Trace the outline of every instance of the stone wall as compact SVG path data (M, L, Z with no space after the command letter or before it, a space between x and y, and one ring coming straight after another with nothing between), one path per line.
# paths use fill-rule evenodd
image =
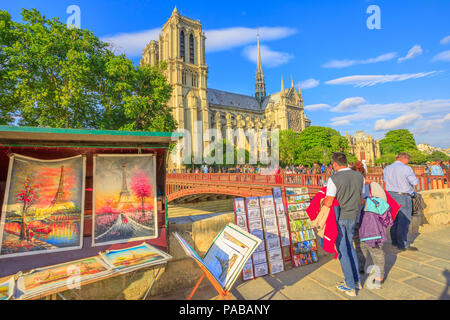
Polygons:
M423 198L425 203L424 214L424 222L430 224L446 224L450 223L450 187L445 189L441 189L425 191L420 192Z

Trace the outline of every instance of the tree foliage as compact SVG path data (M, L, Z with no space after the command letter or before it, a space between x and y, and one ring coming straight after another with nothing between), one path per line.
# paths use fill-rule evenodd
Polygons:
M1 124L12 124L15 118L20 125L66 128L94 128L157 131L171 131L177 127L167 103L173 90L164 76L164 65L153 67L147 66L135 67L132 62L123 55L116 55L109 49L110 45L102 41L89 30L68 27L57 18L48 19L35 9L30 10L22 9L22 22L14 22L6 11L0 11L0 108Z
M408 150L417 150L417 148L413 134L407 129L399 129L397 130L392 130L386 133L384 139L380 140L380 150L382 154L386 154L390 153L397 154L400 152L405 152Z
M349 162L353 162L356 161L356 157L349 153L349 145L347 139L339 134L341 133L331 128L316 126L312 126L307 128L300 133L297 133L291 130L284 130L280 131L280 161L283 166L294 164L311 165L315 162L320 163L329 163L333 152L344 152L347 156Z

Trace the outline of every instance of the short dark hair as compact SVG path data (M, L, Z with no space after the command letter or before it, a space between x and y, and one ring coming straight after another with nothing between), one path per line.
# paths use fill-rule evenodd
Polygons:
M410 155L409 154L404 152L400 152L397 156L396 159L398 159L405 158L409 160L410 159Z
M338 164L340 166L347 166L347 158L345 154L341 152L336 152L331 155L331 160L332 164L334 162Z

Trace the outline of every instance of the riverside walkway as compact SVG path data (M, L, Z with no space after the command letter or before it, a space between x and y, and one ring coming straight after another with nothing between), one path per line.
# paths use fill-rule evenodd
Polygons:
M338 260L334 260L329 254L320 251L318 263L290 269L275 275L269 275L252 280L244 282L239 278L231 291L231 298L239 300L312 300L318 299L325 300L420 300L424 299L441 300L450 300L449 288L450 284L450 226L435 226L425 225L420 228L420 234L415 238L410 239L420 251L413 251L399 252L387 242L384 249L386 253L386 280L381 289L368 289L365 284L356 297L350 297L338 291L334 284L344 278ZM204 286L197 291L195 299L217 299L217 294L214 288L205 282ZM187 288L169 295L152 297L152 299L171 299L182 300L187 298L192 288ZM366 281L367 275L363 275L362 280Z

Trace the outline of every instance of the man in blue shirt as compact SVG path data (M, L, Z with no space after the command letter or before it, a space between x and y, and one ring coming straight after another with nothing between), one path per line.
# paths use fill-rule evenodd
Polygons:
M407 239L412 213L412 197L414 194L414 186L418 184L418 180L413 171L408 165L410 157L407 153L399 153L394 163L386 167L383 172L386 190L401 207L390 231L392 244L402 250L417 250L417 248L408 245Z

